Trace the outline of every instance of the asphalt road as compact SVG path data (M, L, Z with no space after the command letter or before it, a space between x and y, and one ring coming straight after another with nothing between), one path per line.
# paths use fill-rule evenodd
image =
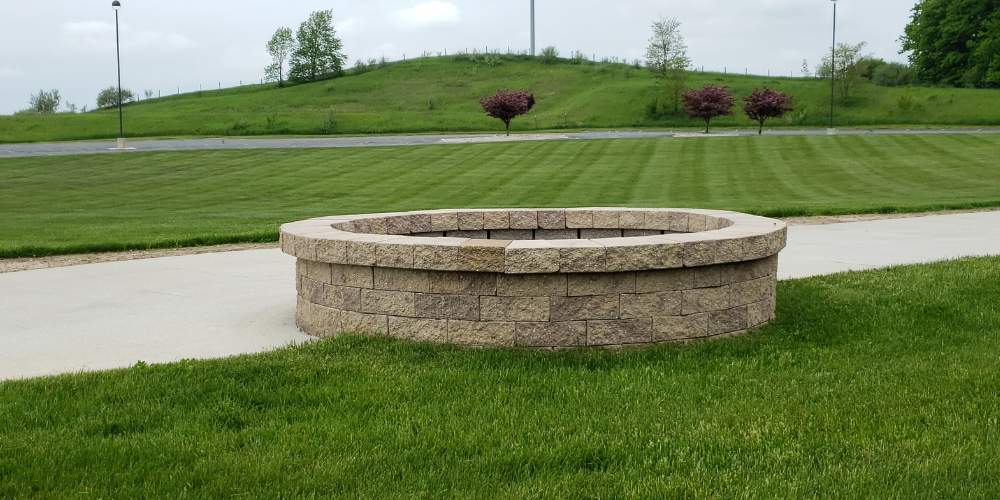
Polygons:
M73 155L80 154L105 154L150 151L174 151L323 148L371 147L539 141L566 140L578 140L706 137L706 135L689 131L590 131L584 132L517 134L509 137L491 134L391 135L343 137L291 138L230 138L152 139L138 139L128 141L129 150L114 150L116 145L114 140L67 142L11 144L0 143L0 158ZM837 129L834 133L838 135L936 135L959 134L1000 134L1000 128L951 128L947 129ZM825 129L778 129L765 132L770 136L820 136L831 134ZM756 136L756 130L725 130L707 137Z
M187 359L214 358L265 351L310 339L294 327L295 295L293 259L277 250L268 249L96 264L0 274L0 380L132 366L138 361L161 363ZM1000 211L823 225L790 227L788 246L780 256L779 279L788 279L905 264L923 263L968 256L1000 255Z

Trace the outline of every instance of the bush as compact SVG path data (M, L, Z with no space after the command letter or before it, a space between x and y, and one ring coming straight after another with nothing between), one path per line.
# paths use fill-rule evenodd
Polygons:
M911 66L899 63L887 63L877 68L874 73L872 80L877 85L890 87L911 85L916 81L915 72Z
M111 86L100 91L97 100L97 108L109 108L117 106L118 102L118 91L117 87ZM122 89L122 100L123 104L133 102L135 99L135 95L130 89Z
M54 89L50 91L41 90L36 94L31 95L30 100L30 111L35 113L48 114L55 113L58 109L61 102L61 96L59 91Z
M540 61L544 64L552 64L558 61L559 56L559 52L557 48L553 46L549 46L542 49L539 57Z

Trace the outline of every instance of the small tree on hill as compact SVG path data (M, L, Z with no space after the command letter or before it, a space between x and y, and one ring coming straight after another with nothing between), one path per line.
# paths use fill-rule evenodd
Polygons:
M859 84L862 79L862 73L864 69L860 63L864 57L862 52L866 46L866 42L861 42L857 44L838 44L835 51L836 59L836 72L834 76L842 101L848 101L855 86ZM829 52L823 59L821 64L817 70L816 76L826 79L831 78L831 56Z
M522 91L499 90L495 95L481 100L481 104L488 116L499 119L504 122L506 129L506 134L510 136L510 129L511 121L518 116L526 114L532 109L535 103L534 96L528 92Z
M340 73L343 69L346 58L342 51L343 47L342 42L336 35L333 23L333 14L331 9L313 12L306 21L301 24L297 33L297 46L291 55L291 68L289 76L292 80L309 81L314 80L323 75Z
M37 113L48 114L55 113L59 108L61 101L61 96L58 90L54 89L50 91L41 90L36 94L32 94L29 101L30 111Z
M109 86L99 92L97 99L97 108L109 108L117 106L119 97L117 87L113 86ZM122 104L132 103L135 99L135 95L133 91L122 88Z
M660 79L664 82L673 105L674 113L678 112L687 77L687 70L691 63L687 55L687 47L680 31L681 22L674 18L664 18L653 23L652 32L646 52L646 63L648 68Z
M759 123L759 135L762 135L764 124L770 118L779 118L793 110L793 101L791 97L779 91L774 90L767 88L762 89L754 89L751 94L744 99L744 110L749 118Z
M689 116L703 119L706 125L705 134L709 133L711 120L716 117L721 116L731 115L734 99L726 87L708 85L702 89L686 92L683 96L685 110Z
M274 34L266 46L268 52L272 59L272 64L266 68L266 75L269 80L277 80L279 87L284 85L283 79L285 66L286 61L290 58L295 48L295 39L292 30L287 27L280 27Z

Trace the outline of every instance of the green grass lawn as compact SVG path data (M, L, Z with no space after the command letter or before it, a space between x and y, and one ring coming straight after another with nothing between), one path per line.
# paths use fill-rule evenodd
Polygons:
M762 137L585 141L311 150L217 151L0 159L0 257L8 257L250 241L275 241L279 223L321 215L464 207L563 207L586 206L680 207L730 209L772 216L919 210L1000 205L1000 136L955 135L951 136L831 137Z
M688 346L664 346L642 351L533 352L473 350L346 337L261 355L0 384L0 497L326 497L522 498L701 497L994 498L1000 493L1000 372L997 368L1000 349L1000 258L988 258L780 283L778 321L751 336Z
M500 88L524 88L534 92L539 102L533 114L515 121L515 131L568 128L639 127L700 127L701 123L681 115L658 116L647 113L648 105L666 93L648 71L618 64L573 65L566 62L546 66L534 60L510 59L495 67L451 58L429 58L409 61L359 75L278 89L271 85L258 85L166 97L127 107L126 125L129 136L323 134L355 134L448 131L500 131L503 125L485 116L477 102ZM854 98L838 108L838 126L901 125L1000 125L1000 91L945 88L885 88L866 83L859 86ZM797 110L784 119L774 121L773 126L828 126L829 84L818 79L753 77L693 72L688 83L692 88L711 83L730 86L737 96L746 96L752 88L768 86L788 92L796 98ZM0 142L42 141L117 137L118 124L115 110L79 114L0 116ZM735 116L717 121L719 126L754 126L738 109Z

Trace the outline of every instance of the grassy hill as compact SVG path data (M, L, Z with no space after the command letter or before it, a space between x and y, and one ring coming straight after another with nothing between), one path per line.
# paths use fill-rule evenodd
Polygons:
M185 94L148 101L127 107L126 122L128 136L326 134L499 131L500 123L484 116L477 101L499 88L524 88L535 92L539 104L532 114L515 122L515 131L572 128L649 127L683 127L699 125L683 116L648 111L665 92L648 71L621 64L573 64L566 60L549 66L528 58L504 57L494 64L465 57L445 57L406 61L365 73L308 84L277 88L270 84ZM838 126L941 125L1000 125L1000 91L944 88L884 88L865 83L849 103L838 105ZM11 142L111 138L117 134L117 114L111 110L77 114L0 116L0 142ZM769 86L791 93L797 100L797 110L774 126L827 126L829 97L828 83L819 79L754 77L695 72L688 81L691 87L712 83L727 85L740 97L755 87ZM718 121L719 126L752 126L749 120L740 113Z

